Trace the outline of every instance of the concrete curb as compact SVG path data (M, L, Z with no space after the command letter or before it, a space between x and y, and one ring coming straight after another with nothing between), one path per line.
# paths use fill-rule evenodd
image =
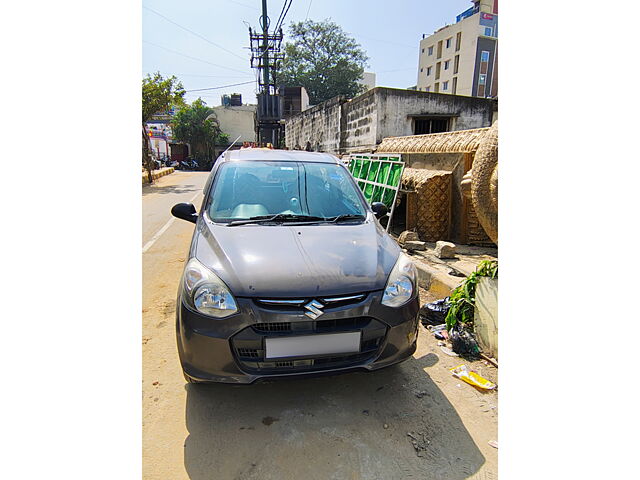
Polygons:
M419 286L430 292L439 299L449 296L452 290L458 286L465 278L451 276L447 273L446 273L420 261L414 261L418 272L418 282Z
M161 177L172 173L175 171L174 167L168 167L161 169L152 171L152 179L155 180ZM142 177L142 184L146 184L149 183L148 178L148 174L147 172L143 172Z

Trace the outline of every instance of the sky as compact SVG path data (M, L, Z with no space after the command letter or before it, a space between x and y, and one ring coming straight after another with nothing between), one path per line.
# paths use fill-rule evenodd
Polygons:
M186 90L225 86L248 82L252 83L199 92L188 92L184 98L190 102L200 97L210 106L220 105L222 94L242 93L243 103L256 103L255 69L250 68L248 25L259 29L262 0L143 0L142 5L142 74L160 71L163 76L174 75L181 80ZM308 19L319 21L329 18L339 25L361 45L369 57L367 71L376 73L376 86L407 88L416 84L419 43L423 34L430 34L444 25L454 23L456 15L471 7L471 0L294 0L283 25ZM285 0L268 0L268 14L274 26L279 16ZM285 35L283 45L287 40L287 28L283 28Z

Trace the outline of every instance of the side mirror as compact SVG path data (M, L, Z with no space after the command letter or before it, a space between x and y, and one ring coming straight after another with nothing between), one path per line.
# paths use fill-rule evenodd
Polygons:
M377 219L378 218L379 219L387 215L388 211L388 208L384 203L380 202L375 202L371 204L371 207Z
M180 203L173 206L171 210L172 215L177 218L182 219L194 223L196 223L198 215L195 208L193 204L189 203Z

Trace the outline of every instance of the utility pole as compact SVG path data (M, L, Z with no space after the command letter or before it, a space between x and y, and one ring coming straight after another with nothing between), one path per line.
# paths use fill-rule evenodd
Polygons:
M283 134L282 116L283 110L283 98L279 92L277 81L277 72L284 57L281 47L283 36L281 27L275 32L269 34L269 18L267 12L267 0L262 0L262 14L261 19L262 34L249 28L252 55L251 60L251 67L258 69L258 102L256 131L259 143L270 143L277 148L281 146Z
M263 51L263 84L267 86L268 90L269 80L269 72L268 37L268 28L269 26L268 21L269 21L267 13L267 0L262 0L262 17L263 39L262 49Z

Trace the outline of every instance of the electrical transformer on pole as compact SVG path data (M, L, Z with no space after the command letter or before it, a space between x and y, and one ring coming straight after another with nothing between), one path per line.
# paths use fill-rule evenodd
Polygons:
M260 17L262 29L262 34L249 28L251 48L251 67L258 69L258 92L257 96L258 104L256 116L256 130L258 141L263 144L270 143L276 148L281 147L284 139L284 127L282 118L283 110L283 98L280 93L277 83L277 76L278 70L284 58L284 54L281 50L283 35L281 26L288 9L286 1L273 33L269 33L270 20L267 14L267 0L262 0L262 16Z

